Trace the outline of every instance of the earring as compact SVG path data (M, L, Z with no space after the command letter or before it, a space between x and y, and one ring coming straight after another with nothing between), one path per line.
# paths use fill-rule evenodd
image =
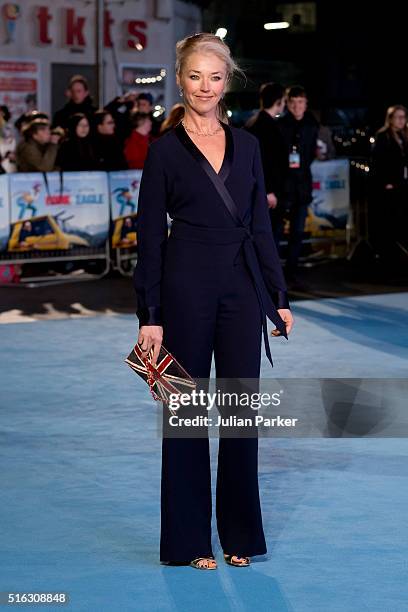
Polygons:
M181 98L183 95L183 90L180 86L179 90L179 94Z

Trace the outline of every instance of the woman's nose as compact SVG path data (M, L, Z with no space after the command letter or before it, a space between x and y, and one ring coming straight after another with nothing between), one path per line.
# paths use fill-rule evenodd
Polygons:
M201 90L204 91L209 91L210 87L209 86L209 80L205 79L203 79L201 85Z

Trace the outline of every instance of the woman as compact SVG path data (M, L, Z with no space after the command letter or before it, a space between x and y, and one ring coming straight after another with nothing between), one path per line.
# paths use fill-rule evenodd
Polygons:
M176 77L186 109L182 123L150 145L140 186L138 217L138 259L134 279L138 302L139 346L146 352L153 348L155 362L162 342L194 379L209 379L213 351L219 379L235 378L258 379L261 359L261 331L270 357L265 320L265 311L285 336L291 330L292 318L287 301L285 283L271 232L258 144L254 136L226 124L222 99L236 66L225 43L215 35L201 33L178 42L176 48ZM216 564L211 547L211 485L208 435L197 438L162 437L161 524L160 561L169 564L189 564L198 569L216 569ZM217 483L217 527L226 562L238 566L249 566L251 556L266 553L259 498L257 472L258 438L226 438L219 440ZM170 237L167 241L167 211L173 220ZM163 410L163 427L167 424L167 413Z
M143 169L144 164L146 157L148 148L150 141L150 135L152 128L152 121L150 115L147 113L141 113L137 112L132 117L132 123L133 129L129 137L125 142L124 153L129 169Z
M11 173L16 171L16 140L13 132L13 128L10 121L11 115L7 106L3 105L0 108L0 173Z
M184 105L180 103L175 103L172 107L168 116L162 123L160 129L160 135L163 135L172 129L178 124L180 123L184 116Z
M93 144L97 157L98 169L109 172L112 171L127 169L127 163L123 151L123 145L116 134L116 127L115 122L111 113L101 108L93 115L93 120L95 131L93 139Z
M407 110L403 105L396 105L388 108L384 125L377 133L372 155L372 184L374 188L374 210L371 210L371 224L373 240L378 251L385 258L392 258L398 244L406 244L407 225L408 177L408 143Z
M67 140L63 141L58 152L56 165L63 171L91 171L97 169L97 163L90 137L90 127L89 122L85 114L81 113L76 113L68 119L68 136Z

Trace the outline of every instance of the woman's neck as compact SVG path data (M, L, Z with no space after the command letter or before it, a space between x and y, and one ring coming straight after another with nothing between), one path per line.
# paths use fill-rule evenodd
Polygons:
M220 122L215 113L215 112L210 115L201 115L190 110L186 109L183 119L184 124L198 132L211 132L215 130L219 127Z

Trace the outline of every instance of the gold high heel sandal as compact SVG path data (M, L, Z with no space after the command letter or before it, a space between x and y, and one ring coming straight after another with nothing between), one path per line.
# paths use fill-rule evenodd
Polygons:
M191 566L197 569L204 570L213 570L217 569L217 566L214 557L198 557L190 562ZM210 566L209 564L210 561L214 561L216 565ZM202 564L203 560L207 562L207 565Z
M250 561L248 557L239 557L236 555L229 555L224 553L224 558L227 564L231 565L235 567L247 567L250 565ZM233 560L235 557L236 561Z

